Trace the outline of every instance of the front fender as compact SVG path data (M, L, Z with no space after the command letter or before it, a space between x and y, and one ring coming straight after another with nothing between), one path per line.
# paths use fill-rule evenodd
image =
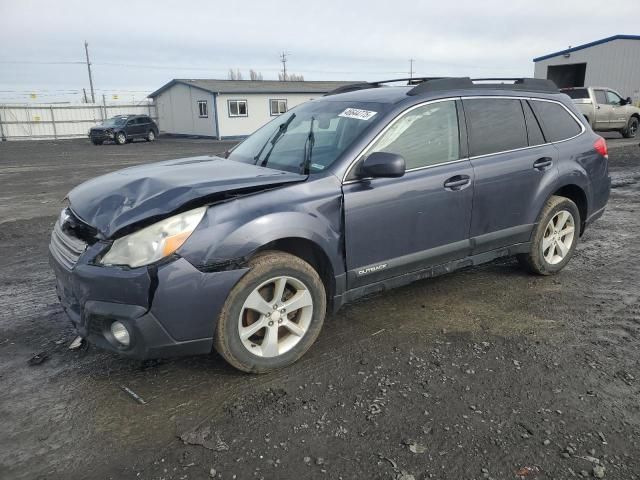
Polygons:
M336 275L344 271L344 264L342 256L342 194L334 176L330 179L302 183L237 199L210 207L198 228L177 253L199 268L209 268L242 262L259 248L274 241L286 238L301 238L313 242L321 248L329 259Z

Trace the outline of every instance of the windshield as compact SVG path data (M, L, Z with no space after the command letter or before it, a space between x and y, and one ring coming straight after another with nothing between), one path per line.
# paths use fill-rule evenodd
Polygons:
M127 120L127 117L114 117L104 121L102 124L104 126L121 126L125 124Z
M348 102L340 102L325 100L319 100L306 103L296 107L275 119L257 131L245 140L230 153L229 158L233 160L286 171L316 174L326 169L366 130L377 122L388 105L376 103Z

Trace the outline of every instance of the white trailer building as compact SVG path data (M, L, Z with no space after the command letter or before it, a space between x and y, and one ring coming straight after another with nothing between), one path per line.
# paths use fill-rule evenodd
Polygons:
M174 79L148 96L154 100L157 110L159 128L162 133L181 135L214 137L220 139L237 138L247 136L276 116L299 104L318 97L337 87L356 82L320 81L254 81L250 80Z
M602 86L611 88L619 92L624 98L631 97L636 105L640 100L640 35L616 35L611 37L541 56L533 59L535 66L535 77L553 80L560 87Z

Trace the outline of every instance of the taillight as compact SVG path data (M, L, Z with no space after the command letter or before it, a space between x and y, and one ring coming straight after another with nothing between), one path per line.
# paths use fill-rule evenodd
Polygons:
M605 139L601 137L599 137L594 144L594 148L599 154L608 159L608 148Z

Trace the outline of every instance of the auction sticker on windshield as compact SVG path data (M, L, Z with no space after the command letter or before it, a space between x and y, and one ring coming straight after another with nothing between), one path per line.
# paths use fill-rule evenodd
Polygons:
M353 108L347 108L341 113L337 116L362 120L368 120L375 116L377 112L373 111L366 110Z

